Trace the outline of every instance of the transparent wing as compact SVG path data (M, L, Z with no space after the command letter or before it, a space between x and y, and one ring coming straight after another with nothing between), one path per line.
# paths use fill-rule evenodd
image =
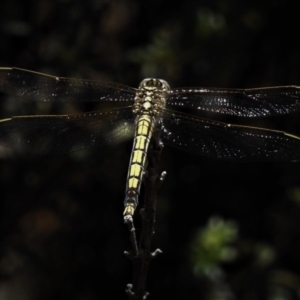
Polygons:
M165 93L167 93L167 105L172 106L191 108L203 111L243 117L255 117L276 115L287 114L300 111L300 87L296 86L279 86L277 87L246 89L229 89L207 88L188 88L174 89Z
M252 127L233 125L195 117L189 115L179 114L169 111L165 111L163 120L165 128L163 132L163 140L165 144L187 151L208 157L233 161L300 161L300 138L286 133L285 132Z
M130 87L124 85L112 83L88 80L57 77L18 68L0 68L0 91L11 95L44 102L90 102L113 101L118 101L125 102L129 101L129 106L134 100L136 90Z
M53 116L49 115L33 116L21 116L0 120L0 145L11 148L20 152L30 152L36 154L54 154L75 151L90 147L99 147L105 145L118 143L133 137L134 131L134 127L132 110L129 106L128 108L118 109L114 110L85 113L74 115L61 115Z

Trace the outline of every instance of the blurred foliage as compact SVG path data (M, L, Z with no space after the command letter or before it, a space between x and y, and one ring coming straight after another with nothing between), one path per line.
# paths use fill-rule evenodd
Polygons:
M298 205L300 205L300 187L292 187L294 188L290 188L288 191L289 198L293 201Z
M194 271L197 276L205 275L209 277L211 275L218 272L219 265L224 262L232 261L237 256L237 251L233 244L238 239L238 226L232 221L225 221L219 217L211 217L205 227L200 229L196 235L191 245L192 249L191 256Z
M210 10L207 8L206 8L199 10L197 13L196 19L195 30L197 38L201 39L202 38L216 38L218 35L223 37L226 32L226 24L225 19L223 15L219 13L214 13Z
M180 71L181 65L180 57L176 56L180 53L179 49L178 39L179 29L168 28L157 31L153 34L150 43L144 47L130 51L128 59L141 66L141 75L144 77L157 77L163 72L169 77L176 77Z

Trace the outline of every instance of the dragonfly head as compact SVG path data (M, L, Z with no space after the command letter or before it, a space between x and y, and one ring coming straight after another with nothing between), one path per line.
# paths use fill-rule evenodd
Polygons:
M146 78L140 83L139 88L140 89L154 89L162 91L166 91L170 90L170 86L169 85L166 81L162 79L150 78Z

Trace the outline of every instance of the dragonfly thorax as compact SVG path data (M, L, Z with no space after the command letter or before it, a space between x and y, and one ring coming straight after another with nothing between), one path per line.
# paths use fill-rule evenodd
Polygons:
M136 95L134 104L133 109L133 113L138 115L145 114L149 114L155 116L160 116L164 108L166 103L165 94L166 91L170 90L170 86L165 80L152 78L148 78L143 80L140 84Z

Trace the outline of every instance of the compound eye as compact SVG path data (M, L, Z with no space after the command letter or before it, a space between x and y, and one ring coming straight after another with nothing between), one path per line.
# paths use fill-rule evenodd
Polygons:
M169 90L170 88L169 84L164 80L163 79L147 78L140 83L139 87L140 89L148 87L155 88L157 88L159 90Z

